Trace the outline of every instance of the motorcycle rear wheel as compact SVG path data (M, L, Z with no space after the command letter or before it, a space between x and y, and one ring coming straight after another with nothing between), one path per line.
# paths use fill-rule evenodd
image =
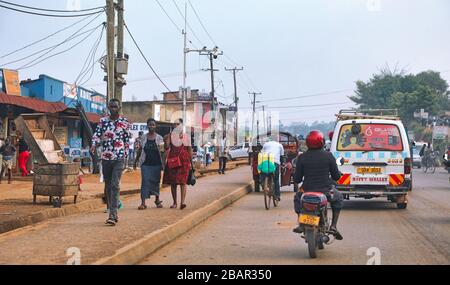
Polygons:
M311 258L315 258L317 257L317 253L316 251L318 246L317 243L317 232L316 230L311 228L307 228L306 230L306 234L305 236L308 244L308 248L309 254Z

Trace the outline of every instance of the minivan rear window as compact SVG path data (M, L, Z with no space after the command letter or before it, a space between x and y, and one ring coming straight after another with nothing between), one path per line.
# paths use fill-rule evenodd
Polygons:
M340 151L403 151L403 144L399 128L395 125L391 124L346 124L341 127L337 144L337 150Z

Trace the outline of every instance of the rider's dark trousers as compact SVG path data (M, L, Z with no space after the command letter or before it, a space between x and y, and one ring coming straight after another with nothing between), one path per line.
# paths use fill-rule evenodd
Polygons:
M333 211L334 212L340 212L340 211L343 207L344 201L342 193L338 191L335 188L333 191L333 195L331 194L329 189L326 189L326 191L320 191L320 189L312 192L321 192L325 194L330 204ZM294 204L295 212L300 215L301 209L301 198L303 194L301 191L297 192L294 198Z
M276 163L275 164L276 168L274 174L274 193L275 197L279 198L281 197L280 182L280 165ZM261 173L260 178L260 183L262 186L264 177L265 177L263 173Z

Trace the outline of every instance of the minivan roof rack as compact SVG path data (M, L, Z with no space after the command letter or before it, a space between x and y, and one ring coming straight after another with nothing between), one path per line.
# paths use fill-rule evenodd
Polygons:
M338 120L362 119L379 119L396 120L400 120L398 113L398 109L362 109L358 110L354 109L343 109L345 110L340 110L339 114L336 115Z

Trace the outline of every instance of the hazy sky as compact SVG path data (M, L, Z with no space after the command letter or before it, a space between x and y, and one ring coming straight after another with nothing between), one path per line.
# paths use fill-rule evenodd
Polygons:
M443 72L442 76L450 83L450 0L283 0L190 0L213 40L225 54L215 61L215 68L220 69L216 74L216 88L219 99L229 105L233 99L233 88L232 73L224 71L224 67L244 67L245 71L238 73L238 89L241 110L251 107L249 91L262 92L258 99L270 109L281 112L280 118L285 123L296 121L332 120L335 113L341 108L353 106L347 96L352 95L356 80L366 80L387 64L393 69L396 65L412 73L430 69ZM150 62L161 76L170 89L177 90L182 84L183 44L182 35L161 9L156 0L125 0L125 20ZM46 36L79 20L42 17L22 14L0 8L0 56ZM99 29L82 44L70 51L31 68L20 71L21 79L35 79L40 74L45 74L70 82L74 82L90 50L100 33ZM126 49L130 56L128 83L124 90L124 99L151 100L166 90L154 76L127 35L125 41ZM188 57L188 86L210 92L210 74L200 70L209 67L208 57L189 52ZM195 35L188 28L189 48L214 47L215 45L203 29L188 2L188 22L194 31ZM66 38L83 25L80 24L22 52L0 59L0 66L8 62L28 55L40 49L53 45ZM68 0L8 0L15 3L53 9L66 9ZM183 20L172 0L158 0L178 27L182 28ZM104 93L103 72L97 64L93 77L86 85ZM105 5L105 0L79 0L82 9ZM174 0L183 12L187 0ZM93 27L106 19L103 14L88 27ZM104 36L96 57L106 49ZM318 95L294 100L281 100L287 97ZM62 51L78 41L82 37L54 51ZM5 66L12 69L17 68L27 61ZM321 107L303 107L299 106L329 104Z

